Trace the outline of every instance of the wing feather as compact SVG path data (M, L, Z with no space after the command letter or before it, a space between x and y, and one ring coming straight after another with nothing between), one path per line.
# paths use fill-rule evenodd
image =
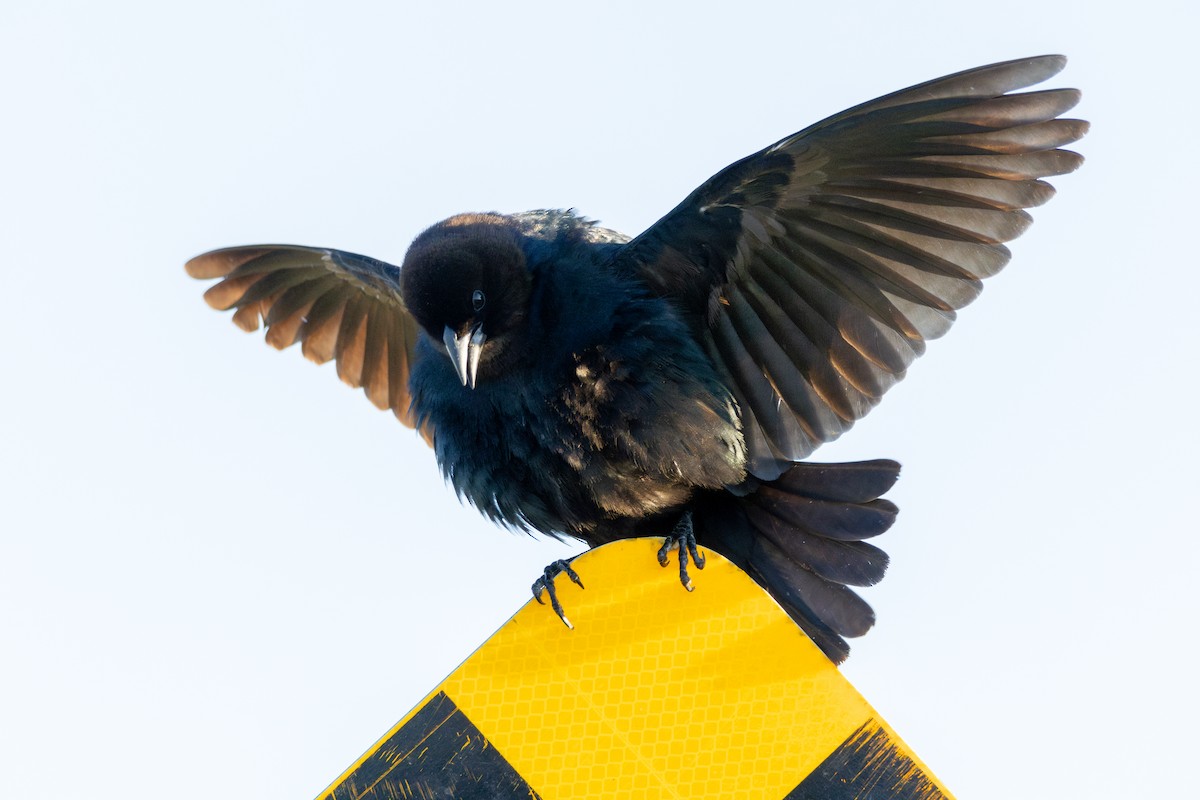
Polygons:
M381 409L390 408L403 423L413 428L408 381L420 329L401 300L398 267L344 251L288 245L233 247L206 253L186 263L188 274L199 279L221 279L204 293L207 303L220 310L233 310L234 323L250 332L265 324L267 342L279 350L300 342L303 355L318 364L336 360L338 376L349 385L362 388L370 401ZM433 435L427 425L420 431L429 442Z
M1058 73L1066 62L1061 56L1045 56L980 67L915 86L836 114L722 170L615 256L617 265L640 276L652 291L673 300L691 321L739 403L754 477L770 480L865 415L925 349L925 343L946 333L960 309L978 297L983 282L1010 260L1006 243L1026 231L1032 219L1025 210L1046 203L1055 191L1043 178L1076 170L1082 157L1062 147L1085 135L1087 123L1061 117L1080 100L1074 89L1016 92Z

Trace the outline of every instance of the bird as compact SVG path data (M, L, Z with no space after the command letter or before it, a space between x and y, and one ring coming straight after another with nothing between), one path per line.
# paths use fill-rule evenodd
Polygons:
M838 438L875 405L1011 256L1006 245L1032 222L1026 209L1045 203L1056 191L1044 178L1073 172L1083 160L1067 146L1086 134L1088 122L1063 117L1081 98L1074 88L1022 91L1061 72L1064 56L1039 56L978 67L916 85L837 113L723 168L637 237L623 235L568 209L457 214L419 233L398 265L335 249L292 245L241 246L209 251L187 262L186 271L197 279L216 280L204 297L247 332L265 325L267 342L280 350L295 344L315 363L335 361L338 376L425 438L450 486L485 516L509 528L596 545L634 537L661 536L660 564L677 552L680 583L693 589L689 565L704 567L703 547L726 557L756 580L836 664L875 622L874 610L853 590L882 580L889 557L869 540L890 528L898 508L883 496L900 474L895 460L819 464L806 460L820 445ZM550 564L532 587L539 602L545 597L568 626L554 583L563 576L584 587L568 559Z

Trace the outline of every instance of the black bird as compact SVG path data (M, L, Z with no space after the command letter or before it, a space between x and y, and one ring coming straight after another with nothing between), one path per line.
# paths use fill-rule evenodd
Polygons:
M980 67L909 88L832 116L723 169L634 240L566 211L461 214L434 225L414 240L401 267L338 250L284 245L238 247L205 253L186 264L193 278L222 278L205 297L248 332L265 322L267 342L281 349L300 341L304 355L319 363L336 359L338 375L430 441L447 480L485 515L508 526L598 545L625 537L669 535L659 558L678 548L681 580L688 586L688 555L701 566L696 542L726 555L765 587L835 662L849 653L843 637L860 636L875 622L872 609L849 588L881 580L888 557L865 540L889 528L897 508L881 496L896 479L900 465L884 460L850 464L796 463L863 417L982 287L1009 260L1008 242L1030 225L1025 209L1045 203L1055 190L1040 178L1074 171L1083 159L1060 147L1081 138L1088 124L1060 117L1080 99L1072 88L1011 94L1060 72L1065 58L1045 56ZM557 561L534 586L551 591L560 571L580 582L568 565Z

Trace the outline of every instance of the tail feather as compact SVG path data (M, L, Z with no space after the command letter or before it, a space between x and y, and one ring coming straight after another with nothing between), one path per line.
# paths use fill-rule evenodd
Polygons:
M845 637L863 636L874 625L875 615L870 606L849 588L840 583L824 579L803 567L769 542L760 539L760 550L762 557L753 562L759 574L770 580L770 585L794 606L808 611L832 632Z
M830 539L853 541L874 537L886 531L893 523L898 512L897 508L891 501L876 499L865 502L819 500L787 492L768 483L747 498L747 505L767 510L787 525Z
M868 461L830 464L799 463L768 486L778 487L789 494L836 502L865 503L880 497L892 488L899 476L900 463L889 459L877 459Z
M849 586L869 586L881 580L889 562L885 552L863 540L882 534L895 521L897 506L878 497L893 486L901 468L892 460L837 464L796 463L787 473L744 496L724 494L695 518L699 541L730 559L762 585L834 662L842 662L850 650L844 638L864 635L875 623L874 611Z
M767 538L788 560L799 563L826 580L856 586L871 586L881 581L888 565L888 557L881 549L860 541L845 541L838 538L809 533L808 529L789 525L786 520L757 508L751 503L746 503L744 510L751 525Z

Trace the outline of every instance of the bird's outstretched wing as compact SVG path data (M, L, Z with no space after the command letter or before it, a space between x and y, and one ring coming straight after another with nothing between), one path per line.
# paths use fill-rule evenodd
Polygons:
M1062 56L1043 56L977 68L903 90L830 117L722 170L616 255L616 266L636 272L655 292L672 299L688 318L740 403L752 474L768 481L864 416L924 349L926 340L943 335L955 318L955 312L979 295L982 279L995 274L1010 258L1004 242L1017 237L1032 221L1023 209L1045 203L1055 190L1039 178L1071 172L1083 161L1078 154L1059 148L1083 136L1087 123L1059 117L1078 103L1079 92L1067 89L1008 94L1056 75L1066 63Z
M336 358L337 375L352 387L362 387L367 397L380 409L391 409L404 425L415 427L415 418L411 411L408 381L420 328L401 300L398 267L371 258L338 250L288 245L261 245L215 250L193 258L186 265L187 274L200 279L222 278L205 292L205 300L218 310L236 309L232 320L245 331L257 330L261 322L267 327L266 341L279 350L300 342L303 355L319 364ZM432 431L423 426L421 433L430 442Z

